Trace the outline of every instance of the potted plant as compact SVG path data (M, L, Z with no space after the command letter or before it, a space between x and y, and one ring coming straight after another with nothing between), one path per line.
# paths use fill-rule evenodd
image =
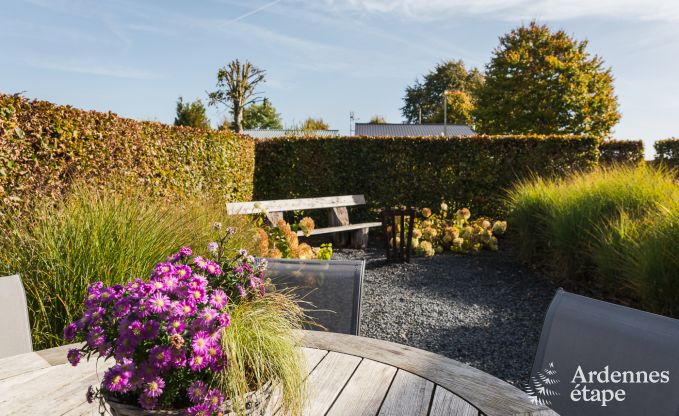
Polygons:
M229 258L222 249L225 237L209 246L210 257L194 256L191 248L185 247L156 265L148 280L136 279L124 285L105 286L100 282L91 284L87 290L82 317L66 326L64 333L66 340L85 339L81 347L68 350L68 360L75 367L83 357L103 358L107 367L100 386L90 388L87 393L88 402L98 398L101 405L106 404L113 415L261 415L275 387L280 389L283 410L295 414L300 413L303 399L304 362L297 347L296 330L300 328L303 313L291 294L276 292L266 277L266 262L258 262L243 249Z

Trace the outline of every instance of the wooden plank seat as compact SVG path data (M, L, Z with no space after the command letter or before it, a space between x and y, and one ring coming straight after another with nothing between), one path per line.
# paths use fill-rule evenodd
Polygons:
M328 209L328 227L314 229L309 235L333 234L333 242L337 245L343 246L349 243L354 248L365 248L368 241L369 229L381 226L381 222L370 222L355 224L350 223L347 207L365 205L365 195L344 195L327 197L258 201L227 203L227 211L228 215L248 215L265 213L269 222L275 226L279 219L283 219L283 213L288 211L307 210ZM298 231L297 236L304 236L303 231ZM351 231L351 236L346 234Z

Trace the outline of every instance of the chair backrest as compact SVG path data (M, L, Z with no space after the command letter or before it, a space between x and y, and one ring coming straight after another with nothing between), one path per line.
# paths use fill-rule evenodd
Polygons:
M267 275L277 287L294 289L297 295L310 304L302 306L308 310L308 315L328 331L355 335L359 335L360 319L361 292L365 261L352 261L281 259L268 259ZM311 325L306 329L323 330L317 326Z
M31 332L25 293L20 277L18 275L0 277L0 358L31 352L32 348Z
M531 374L528 391L530 395L541 400L561 415L640 415L644 414L679 415L679 320L674 319L569 293L559 289L551 303L547 312Z

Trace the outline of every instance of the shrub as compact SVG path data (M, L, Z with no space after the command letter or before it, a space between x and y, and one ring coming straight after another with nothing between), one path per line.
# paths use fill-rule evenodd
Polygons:
M672 175L665 170L652 168L643 165L599 169L589 173L576 173L565 179L555 180L536 179L522 182L513 189L509 198L511 209L510 219L523 260L539 261L549 266L555 276L566 282L580 284L587 283L589 288L597 288L609 294L641 302L643 307L657 312L675 314L679 310L668 305L676 302L679 291L676 245L660 246L674 242L679 200L679 188Z
M463 253L477 252L482 249L486 248L494 251L498 249L497 235L502 235L506 230L507 225L506 221L493 221L482 216L472 221L470 209L462 208L453 213L448 213L449 205L442 202L440 211L435 214L428 208L421 209L414 222L413 236L411 245L416 254L423 255L428 257L448 251ZM397 234L400 230L400 224L397 220L396 225ZM387 229L387 233L391 233L391 225ZM407 229L409 221L405 221ZM394 244L390 238L390 243Z
M276 199L351 194L365 194L370 209L396 205L435 206L447 197L458 206L466 206L480 215L494 216L504 212L502 204L506 189L518 179L526 177L533 173L549 177L564 175L569 172L590 168L596 165L598 140L587 136L474 136L451 138L421 137L395 138L355 137L333 138L280 138L258 142L256 148L255 177L255 199Z
M35 201L46 199L57 200L63 197L75 181L82 181L106 189L125 190L129 188L139 188L152 195L175 199L187 196L214 197L227 200L246 200L251 197L254 154L254 142L249 138L230 133L164 125L156 122L142 122L118 117L114 114L80 110L67 106L59 106L43 101L29 101L21 97L0 94L0 204L26 212Z
M629 141L631 140L604 140L599 146L599 162L601 165L622 164L641 164L644 160L644 151L643 142L640 140Z
M655 142L654 147L656 151L655 162L660 163L672 168L679 167L679 139L675 138L669 138L671 139L660 140Z
M184 243L205 250L210 239L210 231L214 221L223 221L225 226L232 226L236 231L229 243L232 248L242 247L251 248L253 243L251 225L242 218L226 216L221 204L207 203L165 204L147 196L128 197L77 187L72 195L55 207L46 203L36 208L32 215L15 219L8 219L0 228L4 237L0 242L0 262L2 274L20 273L26 289L34 347L40 349L60 345L63 325L82 312L82 302L87 285L99 279L109 286L147 275L155 263Z

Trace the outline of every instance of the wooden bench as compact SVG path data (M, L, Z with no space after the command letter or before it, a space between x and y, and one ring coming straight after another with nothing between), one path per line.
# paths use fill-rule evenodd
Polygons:
M365 199L364 195L347 195L328 197L244 202L232 203L227 203L227 214L232 215L250 215L265 212L270 223L275 226L279 219L283 219L283 213L287 211L328 209L328 227L314 229L309 235L334 234L334 243L341 246L347 245L348 237L345 232L351 231L351 248L365 248L368 242L369 228L382 226L381 222L371 222L356 224L350 224L347 207L365 205ZM297 231L298 236L304 236L303 231Z

